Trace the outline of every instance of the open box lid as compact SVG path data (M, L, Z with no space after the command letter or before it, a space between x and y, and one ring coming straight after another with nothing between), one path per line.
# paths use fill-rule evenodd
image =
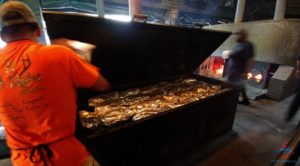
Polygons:
M97 46L93 53L92 63L100 68L102 75L106 77L113 86L118 86L124 84L133 84L139 82L143 82L151 80L158 80L162 78L188 74L191 73L227 39L231 33L225 32L189 28L150 24L134 22L127 23L109 20L101 18L83 15L75 14L44 12L44 18L46 22L48 33L51 39L63 37L93 44Z

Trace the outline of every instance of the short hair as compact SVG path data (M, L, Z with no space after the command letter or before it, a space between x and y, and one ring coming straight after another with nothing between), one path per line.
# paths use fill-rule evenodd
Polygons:
M29 32L27 33L33 32L40 27L35 23L25 23L23 24L19 24L6 27L3 27L1 31L2 34L11 35L21 35L27 32Z

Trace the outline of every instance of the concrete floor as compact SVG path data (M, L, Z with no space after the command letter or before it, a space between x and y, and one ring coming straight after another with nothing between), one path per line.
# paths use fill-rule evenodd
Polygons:
M276 155L276 151L286 138L287 141L293 134L300 118L300 112L291 122L287 123L284 120L285 114L292 97L291 97L281 102L277 102L267 99L261 99L257 101L252 101L250 106L239 105L238 107L234 125L232 132L222 137L212 141L207 146L199 148L199 149L175 161L170 162L169 166L249 166L270 166ZM0 166L11 166L10 160L0 160ZM300 162L295 165L300 166Z
M239 105L237 111L233 129L233 132L221 138L214 140L205 147L203 147L175 162L170 163L169 165L188 166L244 166L270 166L277 155L276 151L283 144L284 140L289 140L295 132L295 128L300 120L300 112L296 115L292 121L288 123L284 121L285 114L292 97L291 97L281 102L277 102L267 99L261 99L257 101L252 101L250 106ZM295 165L300 166L300 162Z

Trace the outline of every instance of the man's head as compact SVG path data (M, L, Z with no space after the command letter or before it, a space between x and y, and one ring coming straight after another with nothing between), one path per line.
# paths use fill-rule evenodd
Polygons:
M246 30L244 29L240 29L238 33L237 31L238 38L237 39L238 42L243 42L247 40L248 36L248 34Z
M1 36L3 40L7 42L25 39L36 40L40 35L40 31L38 25L38 23L31 9L25 4L19 1L10 1L6 2L0 6L0 20Z

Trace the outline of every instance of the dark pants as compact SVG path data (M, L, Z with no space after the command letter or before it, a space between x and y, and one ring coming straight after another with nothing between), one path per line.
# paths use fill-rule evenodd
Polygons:
M245 86L243 86L242 89L241 94L244 102L245 101L249 101L248 97L246 93Z
M249 100L246 93L245 86L245 80L242 73L236 73L238 72L232 73L229 72L228 74L227 81L238 86L242 88L241 95L242 97L244 102L249 102Z
M292 119L298 110L300 106L300 80L298 79L296 91L296 95L290 105L288 112L287 120L288 120Z

